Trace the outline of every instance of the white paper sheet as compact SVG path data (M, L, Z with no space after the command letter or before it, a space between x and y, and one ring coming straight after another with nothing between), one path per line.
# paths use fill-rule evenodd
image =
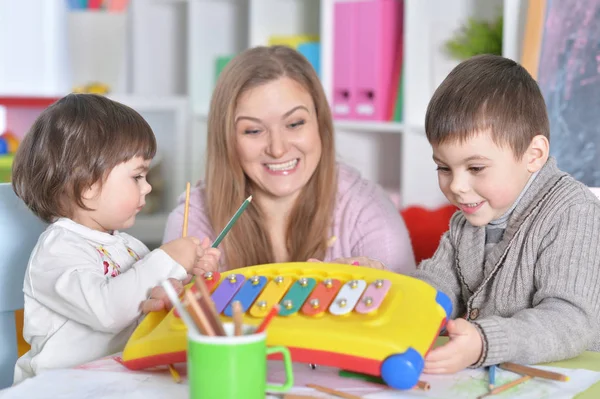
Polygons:
M174 383L169 373L165 370L154 372L131 372L112 359L104 359L88 366L84 369L68 369L47 371L36 377L25 381L17 386L0 392L0 399L80 399L103 398L114 399L118 398L137 399L188 398L188 389L184 371L182 375L184 381L180 384ZM420 378L430 383L431 389L427 392L415 390L409 391L398 391L355 379L339 377L337 369L320 367L313 371L305 364L294 364L295 388L290 392L320 398L335 398L306 387L308 383L320 385L357 395L365 399L430 398L472 399L487 392L487 374L483 369L463 371L454 375L440 376L424 375ZM579 393L584 391L600 380L600 372L578 369L574 370L561 368L539 367L569 375L571 380L567 382L558 382L536 378L492 398L540 399L544 398L561 399L572 398ZM284 372L281 362L269 361L268 383L281 383L284 379ZM518 378L517 374L498 369L496 378L497 386ZM268 398L277 398L282 396L268 396Z

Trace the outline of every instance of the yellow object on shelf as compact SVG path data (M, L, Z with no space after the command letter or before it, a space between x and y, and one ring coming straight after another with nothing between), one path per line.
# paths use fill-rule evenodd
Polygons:
M13 154L4 154L0 156L0 183L11 182L11 173L14 156Z
M110 87L106 84L98 82L93 82L83 86L77 86L73 88L73 93L80 93L95 94L104 95L110 93Z
M297 50L298 46L301 44L312 42L319 42L319 35L278 35L276 36L271 36L268 41L269 46L282 45L290 47Z

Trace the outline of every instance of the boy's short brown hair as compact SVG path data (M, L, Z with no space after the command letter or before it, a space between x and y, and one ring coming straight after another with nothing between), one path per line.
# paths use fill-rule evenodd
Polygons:
M481 55L470 58L456 66L436 90L428 106L425 121L425 127L427 138L432 145L455 141L463 142L481 132L490 131L492 138L497 145L509 146L518 160L522 157L535 135L543 135L549 139L549 122L544 99L537 83L521 65L509 59L493 55Z
M47 222L51 222L60 217L71 217L74 205L87 210L82 200L82 193L96 182L102 182L114 167L137 156L147 160L155 156L157 144L152 129L139 113L129 107L102 96L90 94L69 94L45 109L36 120L18 148L13 165L12 184L15 192L38 217Z

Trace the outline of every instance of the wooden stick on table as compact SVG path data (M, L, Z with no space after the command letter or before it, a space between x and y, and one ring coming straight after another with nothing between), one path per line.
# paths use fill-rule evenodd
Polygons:
M505 370L513 372L519 374L542 378L557 381L569 381L569 376L562 374L558 373L535 368L518 364L506 362L499 365L499 367Z
M503 392L515 386L525 382L533 378L533 377L527 375L518 379L503 385L497 387L491 390L485 394L479 396L477 399L481 399L489 396L498 394Z
M318 385L312 384L306 384L306 386L312 388L321 392L327 393L331 395L346 399L361 399L361 397L329 388Z

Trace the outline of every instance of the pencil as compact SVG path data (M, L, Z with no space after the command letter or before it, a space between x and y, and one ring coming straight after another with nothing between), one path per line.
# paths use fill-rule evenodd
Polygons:
M242 335L243 315L241 303L238 301L234 301L232 304L233 315L234 329L234 336L238 336Z
M306 384L306 386L314 389L318 391L346 399L362 399L358 396L354 395L336 390L322 386L313 384Z
M215 336L216 333L213 327L209 320L209 317L201 305L192 291L188 289L184 293L187 304L187 308L191 317L195 324L198 330L203 334L209 336Z
M189 211L190 193L190 182L187 182L186 187L186 196L185 201L184 216L182 233L182 237L186 237L187 236L188 224Z
M529 380L533 378L532 377L527 375L518 379L506 384L502 385L491 390L489 392L478 397L478 399L481 399L489 396L498 394L503 392L513 387Z
M224 328L217 312L209 291L204 281L200 278L195 280L195 285L197 289L200 296L200 304L206 307L206 312L213 327L217 336L226 336Z
M253 199L251 194L242 204L221 232L217 237L212 245L213 248L216 248L221 242L232 227Z
M529 376L542 378L557 381L569 381L569 377L566 375L554 372L539 369L517 364L513 363L506 362L499 365L500 368L516 373Z
M176 292L169 280L165 280L161 283L169 299L172 303L174 307L178 312L185 325L190 329L196 333L200 333L199 332L196 327L194 322L189 314L180 301Z
M496 369L496 365L491 365L488 370L489 384L489 388L490 390L494 389L495 385L495 379Z
M428 382L422 381L418 381L417 385L415 386L419 389L426 391L430 390L430 385Z
M261 333L265 330L272 319L279 311L280 310L280 306L279 304L275 304L265 318L258 328L255 332L256 334Z
M172 364L169 364L168 367L171 375L173 379L176 383L180 383L181 382L181 378L178 372Z

